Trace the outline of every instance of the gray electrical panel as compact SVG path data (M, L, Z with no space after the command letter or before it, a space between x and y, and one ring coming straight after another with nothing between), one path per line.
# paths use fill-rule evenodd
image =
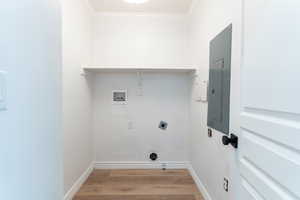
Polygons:
M208 101L208 118L207 125L212 128L217 130L225 134L229 134L230 105L230 88L231 66L231 58L232 36L232 24L214 38L210 43L210 63Z

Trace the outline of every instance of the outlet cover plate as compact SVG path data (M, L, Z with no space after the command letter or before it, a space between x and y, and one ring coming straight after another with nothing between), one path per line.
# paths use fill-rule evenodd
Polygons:
M6 99L7 101L6 92L6 72L2 71L0 71L0 111L6 110Z
M223 187L226 192L230 191L229 190L229 180L226 178L224 178Z

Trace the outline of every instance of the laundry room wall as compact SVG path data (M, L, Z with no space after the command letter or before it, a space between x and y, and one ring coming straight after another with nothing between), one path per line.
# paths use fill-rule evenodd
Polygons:
M62 92L61 47L61 5L59 0L11 0L5 2L1 2L0 11L1 34L0 43L1 48L0 53L0 131L1 138L0 143L0 199L13 200L21 199L28 200L62 200L62 146L61 142L62 136L62 101L61 96Z
M142 94L138 85L138 79L135 73L116 73L112 74L101 74L96 76L93 84L94 96L93 101L94 119L93 123L95 156L95 161L99 163L124 163L149 162L149 153L153 151L159 153L159 161L163 162L183 162L188 160L188 142L189 128L188 123L189 117L188 113L189 75L167 74L145 73L142 76L143 81ZM128 94L128 101L127 105L116 105L112 104L112 90L127 90ZM162 130L158 128L160 121L168 122L168 126L167 130Z
M97 163L124 163L148 162L150 151L159 152L159 161L170 162L183 162L188 160L188 142L189 128L188 123L189 117L188 112L189 80L191 76L187 74L147 73L142 73L142 94L140 96L139 79L136 73L107 73L95 75L93 86L93 100L94 116L93 123L95 159ZM161 67L173 66L182 67L186 66L187 44L187 24L185 15L151 15L121 14L95 14L94 22L93 64L107 66ZM128 105L112 105L112 90L123 90L128 90ZM165 131L159 130L158 125L161 120L168 122L170 127Z
M62 0L63 26L63 96L63 129L64 135L63 139L64 157L64 191L67 196L73 191L72 186L78 181L81 176L91 165L93 161L92 142L92 123L90 79L81 75L82 66L91 63L92 16L93 12L86 0Z
M208 137L207 115L207 102L198 102L195 98L199 92L198 84L209 79L209 56L210 41L229 25L232 24L233 28L231 76L230 129L230 133L239 134L239 121L240 109L239 105L240 97L240 79L241 40L241 16L242 6L241 1L237 0L224 1L212 0L195 0L189 14L189 30L190 58L191 64L198 67L198 76L192 82L191 101L190 105L191 123L191 163L195 172L201 181L208 194L212 200L219 200L236 199L237 192L234 180L237 180L237 169L235 169L235 163L237 159L236 151L232 148L222 144L222 137L224 134L213 129L213 133L212 138ZM229 179L229 192L226 192L223 187L224 178Z
M112 66L137 66L141 67L146 66L148 67L177 66L181 67L187 64L186 62L187 50L187 20L186 15L180 14L133 14L135 13L127 14L96 13L94 17L93 50L93 65Z

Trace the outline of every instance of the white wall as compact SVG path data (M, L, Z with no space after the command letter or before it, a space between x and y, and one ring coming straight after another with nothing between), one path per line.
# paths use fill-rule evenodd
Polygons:
M198 81L208 80L209 74L209 42L220 32L231 23L233 23L233 40L231 90L231 108L230 129L231 133L239 134L239 98L240 94L239 89L240 84L239 79L241 44L240 45L241 29L240 21L241 15L241 2L236 0L227 1L209 0L195 0L190 13L190 26L189 30L191 55L190 59L194 65L199 66L199 74ZM192 166L210 194L213 200L220 200L235 199L236 187L234 182L238 172L235 165L235 158L236 154L233 148L223 146L221 140L222 134L214 130L213 138L208 138L207 133L207 103L202 103L196 102L191 97L191 119L192 123L191 148L191 158ZM226 193L223 189L223 177L229 178L229 193ZM196 93L197 87L193 86L191 94L193 98Z
M80 75L82 65L90 64L91 56L91 34L92 12L89 6L85 0L62 0L63 10L63 117L64 139L64 189L66 193L75 182L90 165L93 160L92 156L91 111L91 96L89 86L89 80Z
M111 66L118 65L127 66L125 65L150 66L178 66L186 65L187 45L187 25L186 17L183 15L147 15L125 14L96 14L94 18L93 60L93 64L98 65Z
M14 200L18 199L31 200L62 200L62 185L61 138L62 134L61 125L61 25L60 2L56 0L11 0L2 3L0 7L1 36L0 41L0 71L7 71L7 111L0 111L0 133L1 137L0 144L0 199Z
M194 101L193 97L196 93L197 88L193 87L190 95L188 78L175 75L162 75L152 74L144 75L144 96L136 96L137 82L135 74L107 74L94 76L93 91L93 121L94 159L98 162L147 161L147 153L155 149L161 154L161 161L185 161L190 159L195 170L214 200L234 199L232 179L236 174L232 172L234 168L233 161L235 154L231 148L225 147L221 144L221 134L215 131L213 138L208 138L206 122L207 110L207 104ZM188 18L182 15L97 14L93 16L92 64L110 66L123 65L148 66L184 66L188 64L199 66L199 80L208 80L209 65L209 41L229 24L234 22L234 42L232 87L231 132L238 132L238 124L239 98L239 54L240 50L239 33L240 25L233 13L239 14L241 3L237 0L226 1L208 0L195 0ZM81 53L88 53L89 35L89 17L86 8L81 8L82 4L67 1L69 9L64 19L65 27L65 59L70 67L65 68L65 115L65 158L65 187L66 191L86 168L91 160L91 142L89 126L90 103L88 85L78 73L80 65L88 63L88 56ZM125 106L111 106L111 93L112 89L129 89L129 104ZM169 131L163 132L157 128L159 120L166 120L170 123ZM230 192L226 193L223 189L223 177L230 178ZM191 119L192 131L189 146L189 119ZM128 130L130 122L134 128Z
M148 161L149 151L159 151L162 161L188 161L188 99L189 93L188 78L184 75L172 75L144 74L144 96L137 96L138 81L135 73L132 74L114 74L96 75L93 87L94 91L93 103L94 113L94 133L95 161L100 162L133 162L138 161L143 162ZM141 67L148 66L154 67L158 66L186 66L186 58L188 45L187 40L187 26L186 15L148 15L126 14L95 14L94 21L93 64L97 65L114 66L118 65L125 66L137 66ZM112 106L111 97L113 89L128 89L129 95L129 102L127 106ZM161 131L157 126L162 119L170 123L168 131ZM128 130L128 123L133 123L133 129Z
M94 136L95 158L97 162L149 162L149 153L152 151L157 151L160 157L160 161L188 161L188 140L189 130L188 123L189 117L188 113L189 80L188 75L144 73L143 78L143 96L138 96L138 81L135 73L119 74L104 74L95 76L94 89ZM117 90L120 89L128 89L128 105L112 105L112 90ZM159 122L162 120L168 122L169 126L167 130L163 131L158 128Z

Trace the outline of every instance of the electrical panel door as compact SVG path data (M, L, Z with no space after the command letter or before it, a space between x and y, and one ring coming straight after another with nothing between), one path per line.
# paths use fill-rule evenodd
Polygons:
M209 84L208 107L208 126L228 135L229 133L230 104L230 92L231 58L232 34L232 24L214 38L210 43L210 61Z

